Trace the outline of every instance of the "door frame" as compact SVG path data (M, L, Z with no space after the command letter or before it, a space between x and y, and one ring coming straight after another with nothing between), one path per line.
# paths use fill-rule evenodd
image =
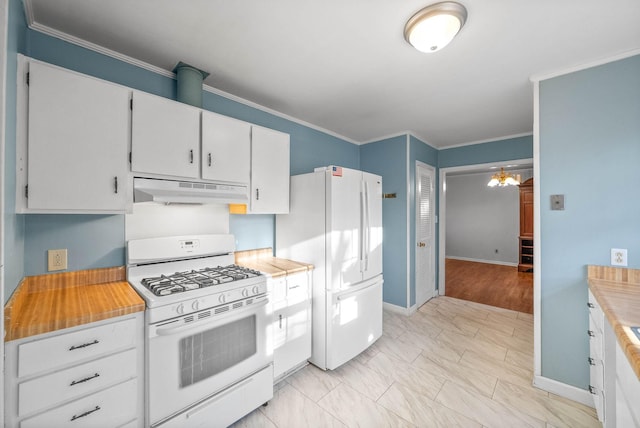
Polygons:
M7 52L9 1L5 0L0 0L0 101L2 114L0 118L0 164L4 166L6 161L5 156L6 122L6 92ZM5 298L5 255L6 251L5 244L5 215L6 205L5 200L6 196L5 189L5 168L0 168L2 171L0 174L0 212L3 214L0 220L0 301L2 301L4 308ZM4 377L5 371L4 340L0 348L0 415L4 415ZM4 315L0 319L0 331L4 332ZM11 162L16 161L12 158Z
M439 187L438 191L439 201L439 213L437 219L439 236L438 237L438 295L445 295L446 273L445 269L446 249L446 184L447 174L463 172L471 172L485 170L494 167L504 167L515 163L520 164L529 164L533 165L534 158L527 158L525 159L518 159L496 162L475 164L444 168L440 168L439 173Z
M436 248L437 240L436 236L437 210L435 207L436 203L436 181L437 179L436 168L421 161L415 161L414 182L415 208L414 241L417 247L414 247L414 271L415 295L416 307L418 308L432 298L438 295L436 276ZM430 257L433 276L433 283L428 285L430 285L431 293L427 292L427 299L423 302L419 301L418 296L418 252L417 248L418 242L419 218L418 214L419 208L419 198L418 187L419 183L418 176L418 169L419 167L431 172L432 176L432 190L431 199L433 203L432 212L432 238L433 250Z

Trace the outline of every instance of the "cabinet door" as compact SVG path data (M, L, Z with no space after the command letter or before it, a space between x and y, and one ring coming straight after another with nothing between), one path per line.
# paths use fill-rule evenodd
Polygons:
M289 178L290 172L289 135L276 131L260 127L253 126L251 142L251 195L250 212L256 214L285 214L289 212Z
M75 73L38 63L32 62L29 67L28 146L28 209L44 210L124 212L128 196L126 189L128 167L127 160L128 135L129 131L128 106L130 94L128 89Z
M202 178L219 181L249 184L250 176L250 142L251 124L214 113L202 111Z
M200 146L200 109L164 98L140 92L134 92L133 97L132 128L132 161L131 168L133 172L157 174L175 177L194 178L199 178Z

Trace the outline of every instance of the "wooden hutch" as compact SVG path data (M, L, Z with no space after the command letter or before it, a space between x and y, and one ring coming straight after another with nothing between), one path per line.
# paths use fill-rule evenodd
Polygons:
M520 223L519 248L518 271L525 272L533 272L534 254L533 218L534 212L533 177L520 184Z

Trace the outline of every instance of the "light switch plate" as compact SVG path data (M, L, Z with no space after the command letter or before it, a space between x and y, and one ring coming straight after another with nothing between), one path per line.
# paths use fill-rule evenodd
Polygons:
M48 271L52 271L65 270L67 269L67 249L54 249L52 250L48 250Z
M564 195L560 194L556 195L552 195L550 196L551 206L551 210L564 210Z
M611 265L614 266L619 266L626 267L627 265L627 249L611 249Z

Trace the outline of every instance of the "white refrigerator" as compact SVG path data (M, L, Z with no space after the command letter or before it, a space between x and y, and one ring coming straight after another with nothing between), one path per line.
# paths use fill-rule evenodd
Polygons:
M356 170L334 166L315 168L313 173L292 176L290 187L290 213L276 216L276 255L280 257L312 263L314 267L313 273L312 336L312 355L309 361L321 369L335 369L353 358L373 344L382 335L382 180L380 176Z

